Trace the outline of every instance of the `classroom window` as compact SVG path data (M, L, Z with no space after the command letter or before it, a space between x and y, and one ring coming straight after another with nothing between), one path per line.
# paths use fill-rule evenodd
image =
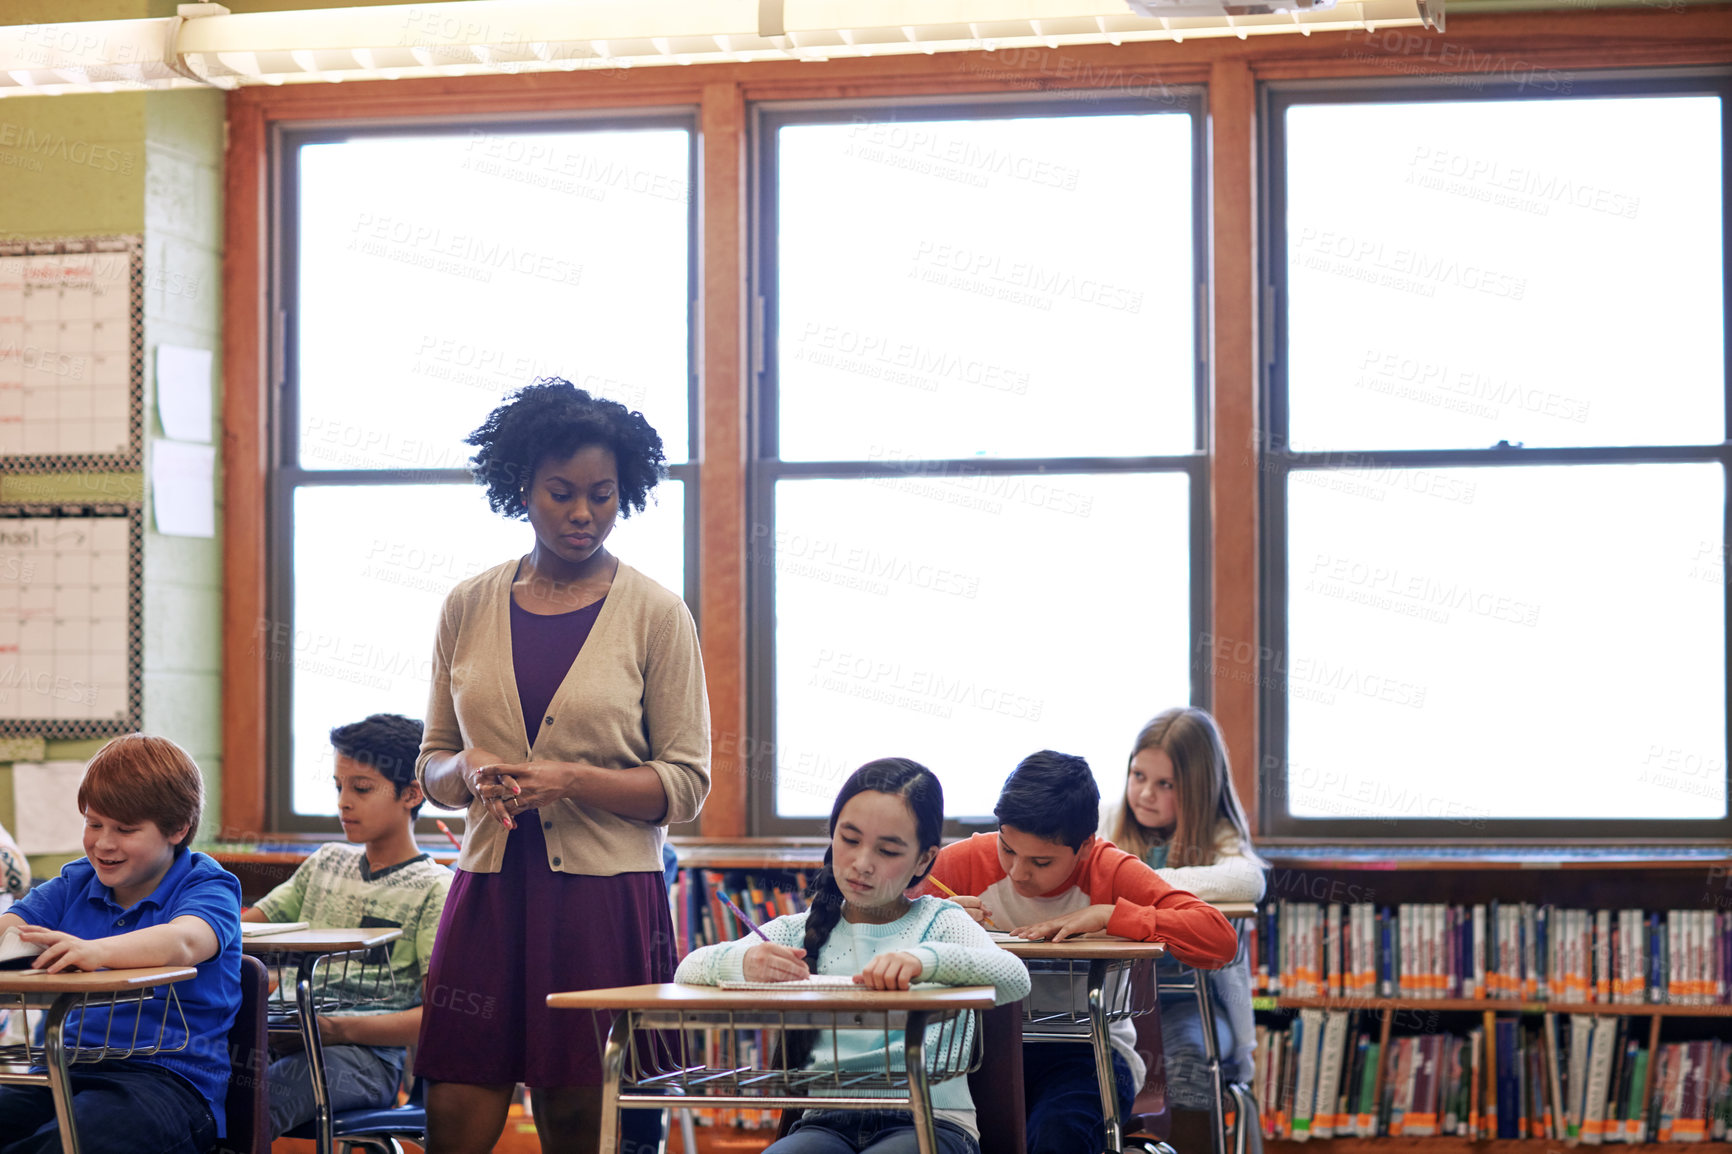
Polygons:
M1265 92L1265 169L1271 180L1266 229L1272 358L1264 437L1263 789L1272 833L1326 836L1723 836L1732 829L1727 798L1727 382L1724 76L1605 80L1541 70L1517 87L1274 87Z
M1047 747L1087 756L1108 796L1122 788L1124 759L1138 726L1162 707L1198 700L1188 652L1205 608L1206 421L1197 304L1203 289L1201 96L1192 91L942 104L762 106L757 111L756 389L758 417L748 559L752 614L753 812L757 833L812 831L848 772L876 756L907 755L933 768L945 783L947 812L965 825L987 818L1004 776L1026 754Z
M263 630L270 675L273 825L280 829L329 829L334 808L327 730L377 711L424 715L436 619L445 594L459 581L529 550L531 530L492 513L465 468L472 450L462 440L514 388L554 375L643 412L661 435L671 469L645 513L618 521L609 549L694 603L691 431L695 132L689 116L659 116L585 121L417 125L365 130L287 130L281 139L276 287L282 311L283 398L274 416L272 613Z

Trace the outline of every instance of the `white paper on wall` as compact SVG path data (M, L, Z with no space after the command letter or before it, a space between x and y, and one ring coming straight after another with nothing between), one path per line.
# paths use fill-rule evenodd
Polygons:
M77 790L84 771L84 763L76 761L46 761L37 763L22 762L13 764L13 783L15 826L11 831L25 854L82 854L83 817L76 805Z

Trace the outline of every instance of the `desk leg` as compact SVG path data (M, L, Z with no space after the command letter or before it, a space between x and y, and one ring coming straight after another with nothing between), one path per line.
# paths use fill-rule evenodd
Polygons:
M925 1066L924 1038L928 1015L921 1011L910 1011L906 1021L904 1054L911 1113L919 1154L939 1154L929 1092L928 1076Z
M64 1024L69 1011L82 999L76 994L61 994L53 1001L47 1016L45 1034L45 1063L58 1126L63 1154L78 1154L80 1148L72 1111L72 1091L64 1040Z
M1111 1042L1108 1029L1105 989L1109 962L1103 959L1090 961L1087 992L1091 1037L1105 1125L1106 1150L1111 1154L1118 1154L1123 1148L1123 1122L1119 1115Z
M624 1060L631 1032L631 1011L617 1011L613 1018L603 1055L601 1112L598 1151L602 1154L616 1154L620 1140L620 1111L618 1099Z
M316 1145L318 1154L331 1154L334 1140L332 1132L333 1124L316 1010L311 992L312 970L318 959L303 957L297 967L296 996L300 1029L307 1058L314 1097Z
M1194 968L1193 979L1205 1054L1209 1055L1211 1141L1214 1154L1228 1154L1225 1120L1225 1091L1209 982L1207 972Z

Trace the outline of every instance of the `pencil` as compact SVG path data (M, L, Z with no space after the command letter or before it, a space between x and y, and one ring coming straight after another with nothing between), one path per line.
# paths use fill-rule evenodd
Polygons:
M737 918L748 928L766 942L770 941L755 922L749 917L723 893L718 889L717 893Z
M934 875L929 875L928 879L948 896L955 898L960 896ZM989 915L982 913L987 926L995 928Z
M448 826L442 820L436 819L436 826L447 838L456 847L461 851L462 845L461 841L456 837Z

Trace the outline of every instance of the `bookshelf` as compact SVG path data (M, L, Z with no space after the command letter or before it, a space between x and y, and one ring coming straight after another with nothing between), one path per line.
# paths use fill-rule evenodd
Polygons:
M1482 904L1611 910L1614 926L1620 909L1651 911L1732 911L1732 845L1635 846L1608 844L1487 848L1451 846L1258 844L1271 866L1266 903L1367 904L1394 909L1408 903ZM1365 985L1329 996L1261 995L1254 999L1260 1025L1282 1027L1306 1012L1358 1011L1347 1025L1343 1074L1350 1065L1357 1035L1376 1044L1372 1099L1381 1115L1393 1072L1392 1035L1454 1037L1458 1057L1478 1045L1483 1058L1499 1021L1529 1050L1545 1050L1540 1040L1551 1029L1563 1050L1575 1020L1617 1020L1614 1052L1645 1053L1645 1064L1612 1081L1612 1108L1648 1122L1643 1143L1606 1139L1604 1146L1672 1153L1685 1148L1732 1154L1732 1142L1712 1139L1712 1132L1659 1144L1651 1140L1658 1124L1657 1089L1662 1049L1676 1053L1692 1045L1720 1045L1707 1064L1726 1063L1732 1005L1722 1001L1586 1001L1576 997L1546 999L1521 988L1521 996L1488 997L1376 996ZM1558 1137L1480 1138L1441 1134L1263 1138L1266 1146L1286 1154L1302 1144L1321 1154L1513 1154L1555 1149L1574 1142ZM1550 1105L1550 1089L1529 1081L1520 1100L1544 1115ZM1732 984L1732 959L1723 950L1715 977ZM1459 1068L1437 1073L1440 1104ZM1551 1058L1539 1057L1536 1066L1548 1078ZM1567 1082L1570 1057L1557 1059ZM1520 1077L1526 1077L1526 1052L1520 1050ZM1445 951L1453 966L1465 959ZM1445 992L1438 985L1415 994Z

